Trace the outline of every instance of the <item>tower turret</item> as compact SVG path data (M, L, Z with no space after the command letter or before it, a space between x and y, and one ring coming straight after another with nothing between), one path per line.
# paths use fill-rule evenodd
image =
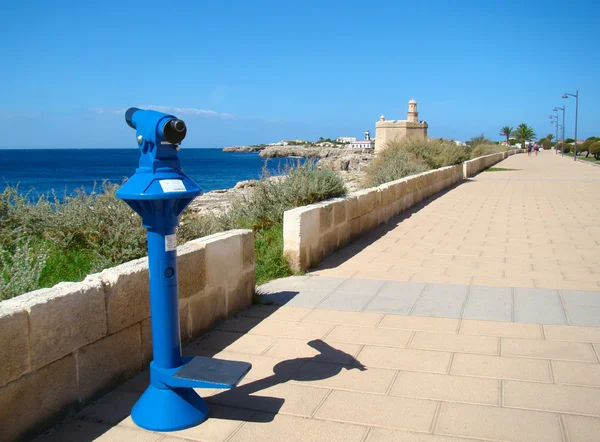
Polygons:
M417 102L413 99L411 99L408 103L407 121L410 122L417 123L418 121Z

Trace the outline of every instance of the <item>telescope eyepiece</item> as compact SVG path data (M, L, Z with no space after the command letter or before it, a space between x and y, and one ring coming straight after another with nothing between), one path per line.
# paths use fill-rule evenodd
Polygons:
M166 141L172 144L179 144L185 138L187 131L184 121L177 119L172 119L167 122L163 128L163 135Z
M139 108L132 107L128 109L125 114L125 119L128 125L132 128L136 129L136 128L133 124L132 120L133 114L139 110Z

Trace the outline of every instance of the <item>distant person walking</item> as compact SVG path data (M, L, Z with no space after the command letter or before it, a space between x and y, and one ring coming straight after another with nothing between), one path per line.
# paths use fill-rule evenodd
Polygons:
M532 148L532 143L530 142L528 142L527 146L527 150L528 156L531 156Z
M539 152L539 144L537 142L534 144L534 148L535 154L537 156Z

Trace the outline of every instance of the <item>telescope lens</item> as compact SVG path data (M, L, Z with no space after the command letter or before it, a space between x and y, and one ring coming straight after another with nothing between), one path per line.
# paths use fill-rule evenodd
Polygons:
M181 120L177 119L173 119L168 121L163 128L163 135L166 141L172 144L179 144L185 138L187 131L185 123Z

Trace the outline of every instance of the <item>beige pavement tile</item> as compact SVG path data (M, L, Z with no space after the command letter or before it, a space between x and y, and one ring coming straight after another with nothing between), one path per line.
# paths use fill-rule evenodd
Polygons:
M600 364L596 363L573 362L565 361L551 361L553 368L556 382L560 384L571 384L600 387Z
M543 339L542 326L538 324L512 323L491 321L469 320L462 320L459 333L466 334L506 337L526 338L535 339Z
M336 277L341 277L346 278L353 277L357 273L357 269L353 268L346 268L336 267L338 268L329 269L315 270L311 271L311 275L319 276Z
M366 442L387 442L391 441L400 442L473 442L473 439L467 439L463 438L439 435L420 433L410 432L401 430L397 430L385 428L372 427L366 440Z
M502 338L502 356L517 356L533 358L541 358L561 360L584 361L595 362L596 360L594 353L590 344L573 342L534 340L507 338Z
M329 388L385 394L396 374L395 370L359 367L355 366L344 366L336 364L326 363L308 362L301 367L292 377L293 382L305 385L325 387Z
M534 288L535 286L534 280L526 277L524 273L522 278L497 278L479 277L477 276L473 278L471 284L473 285L503 287L517 287Z
M430 350L437 350L455 352L499 355L499 339L495 337L470 335L464 335L453 333L445 333L417 331L410 344L410 348Z
M365 346L357 358L362 364L368 367L375 367L415 371L441 373L446 373L450 362L451 353L447 352L406 349L386 347Z
M478 269L459 267L447 267L445 274L449 276L468 276L479 277L500 278L504 278L506 272L502 269L496 268L476 268Z
M330 391L328 389L312 387L294 383L274 383L262 380L243 380L238 387L211 396L206 400L211 404L218 404L224 406L273 413L291 414L310 417Z
M550 362L546 360L541 360L481 355L465 354L455 354L452 363L450 373L452 374L483 377L504 379L527 380L541 382L552 382Z
M344 342L358 344L368 344L382 346L406 347L409 340L413 332L409 330L385 329L379 328L359 327L343 326L337 325L327 336L328 341Z
M241 426L246 421L251 417L252 411L235 408L230 408L212 405L209 409L210 414L208 420L197 426L183 430L163 433L168 436L173 436L172 441L181 440L175 438L182 438L188 440L203 442L223 442ZM161 442L165 439L161 439Z
M499 405L499 391L500 381L493 379L449 375L445 374L435 374L403 371L398 375L390 394L394 395L437 400L459 402L475 403L491 405Z
M571 341L588 342L593 342L600 343L600 327L581 327L573 326L551 325L543 325L544 328L546 339L551 340Z
M354 364L354 356L361 350L361 345L336 342L326 342L319 340L308 342L304 340L288 338L281 338L264 354L267 356L285 359L295 359L302 358L305 362L309 360L320 362L329 362L341 364Z
M567 434L568 434L570 442L588 442L598 440L598 435L600 435L600 418L592 417L569 415L565 415L564 420Z
M329 324L321 323L297 322L266 319L258 324L249 331L250 334L280 337L287 337L303 339L318 339L322 338L330 331L333 326Z
M261 413L256 413L251 422L247 422L229 441L234 442L303 442L307 441L312 442L330 441L335 442L360 442L368 429L362 426L290 416Z
M135 442L154 442L159 440L163 435L143 430L138 427L134 428L112 427L108 425L90 421L74 419L70 419L63 422L49 431L32 440L35 442L45 442L86 441L120 442L125 440Z
M339 311L322 309L323 310L314 310L304 318L302 322L310 322L331 324L333 325L338 324L352 326L364 326L371 327L377 325L384 315L376 313Z
M436 275L420 273L415 273L410 280L410 281L434 283L453 284L467 285L470 284L472 277L470 276L458 276L440 275Z
M430 431L437 405L434 401L417 399L340 391L334 390L319 409L314 417L366 425L374 425L387 427L400 428L425 432Z
M459 323L459 319L421 317L396 315L386 315L377 327L382 328L393 328L397 329L445 332L454 332L457 330Z
M200 348L219 350L227 350L233 352L255 354L260 354L272 345L277 339L277 337L251 335L238 333L218 331L214 331L206 335L201 339L195 341L195 345ZM193 345L189 347L194 348Z
M555 414L533 411L454 403L443 403L435 432L442 434L516 442L563 442L559 417Z
M251 317L275 319L283 321L299 321L313 309L306 308L281 306L258 305L254 305L247 308L238 313L238 315Z
M505 381L503 387L503 405L506 407L511 407L589 415L600 416L600 389L579 386L567 385L559 385L511 381Z

